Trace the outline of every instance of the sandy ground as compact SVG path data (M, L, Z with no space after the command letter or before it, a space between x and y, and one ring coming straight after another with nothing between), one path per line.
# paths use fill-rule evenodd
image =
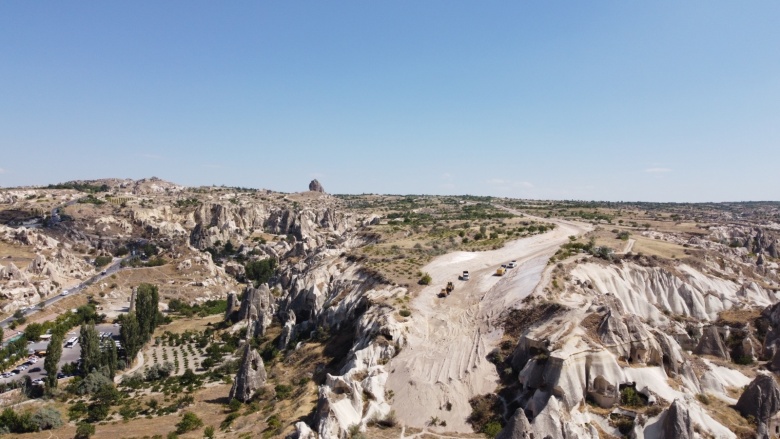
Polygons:
M495 326L501 313L510 308L519 307L522 299L532 292L540 280L550 258L569 235L577 235L591 229L589 225L564 221L554 221L539 218L539 220L556 223L557 227L551 232L507 243L502 249L483 252L455 252L437 258L422 269L431 275L433 280L411 303L412 314L407 346L386 366L390 373L386 388L394 393L393 406L399 420L407 426L423 428L431 418L437 417L447 423L442 431L468 433L472 430L466 419L472 411L468 400L477 395L489 393L497 388L498 377L495 368L485 357L498 345L503 331ZM493 275L499 266L515 259L519 265L502 277ZM438 298L437 294L449 281L455 282L455 290L448 298ZM470 271L471 281L459 281L458 276L464 270Z

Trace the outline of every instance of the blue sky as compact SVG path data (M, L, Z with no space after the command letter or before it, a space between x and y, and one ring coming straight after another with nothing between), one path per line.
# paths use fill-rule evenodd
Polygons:
M76 179L158 177L186 185L230 185L299 192L315 177L332 193L414 193L512 196L525 198L672 201L780 200L780 2L657 1L651 2L498 1L292 2L203 2L190 0L157 2L0 2L0 186L37 185Z

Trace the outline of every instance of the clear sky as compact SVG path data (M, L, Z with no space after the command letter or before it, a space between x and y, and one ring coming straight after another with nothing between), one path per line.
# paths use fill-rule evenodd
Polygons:
M780 189L780 1L336 1L192 1L77 2L8 0L0 2L0 186L39 185L76 179L158 177L185 185L229 185L299 192L316 176L330 193L408 193L496 195L527 198L674 201L779 200Z

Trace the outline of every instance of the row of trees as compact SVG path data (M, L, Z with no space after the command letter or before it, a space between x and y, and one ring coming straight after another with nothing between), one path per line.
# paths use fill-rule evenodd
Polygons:
M111 338L103 339L102 340L93 323L88 325L82 325L79 337L79 343L81 347L81 370L84 375L97 371L112 380L117 370L118 362L118 357L116 345Z
M128 365L135 357L143 345L151 339L151 336L156 328L162 321L162 317L158 311L159 301L159 293L157 287L149 284L142 284L137 288L135 306L134 311L120 317L120 336L125 352L126 358Z
M149 284L142 284L137 288L136 305L136 310L120 317L120 339L125 350L125 359L122 363L129 364L144 344L150 340L152 334L161 321L158 309L159 299L159 293L157 287ZM112 338L101 338L95 326L94 319L82 323L79 336L79 342L81 349L81 373L86 376L93 372L98 372L111 380L120 366L117 346ZM47 349L47 353L44 363L44 368L47 372L46 383L49 388L57 387L57 375L59 371L59 363L62 355L64 336L67 329L65 325L58 325L52 331L52 337Z
M59 371L59 363L62 355L64 339L66 332L80 323L83 335L86 327L91 327L96 335L95 326L96 322L102 320L104 316L98 316L93 306L85 305L78 308L76 313L67 312L66 314L61 315L53 322L49 322L39 325L41 332L49 330L52 336L47 348L47 352L44 362L44 368L47 373L45 380L48 388L56 388L58 382L57 375Z

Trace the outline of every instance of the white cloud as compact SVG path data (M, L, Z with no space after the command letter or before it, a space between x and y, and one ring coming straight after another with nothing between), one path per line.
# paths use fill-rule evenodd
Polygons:
M647 168L644 172L648 173L652 173L656 174L661 173L667 173L672 172L672 169L663 167L652 167L651 168Z
M0 169L0 174L4 174L6 171L5 169L1 168Z
M441 179L446 180L451 180L452 178L452 174L448 173L444 173L441 175Z

